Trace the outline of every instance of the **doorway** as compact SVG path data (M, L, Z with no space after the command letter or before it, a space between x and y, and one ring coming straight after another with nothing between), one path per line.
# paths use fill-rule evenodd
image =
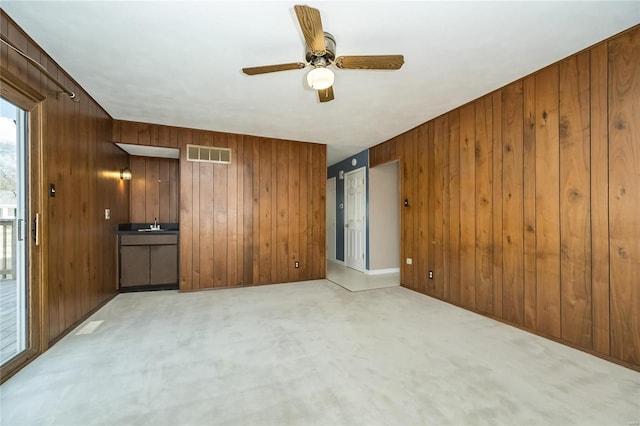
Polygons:
M375 166L369 169L369 203L370 207L369 216L369 272L374 274L395 273L400 273L400 212L401 206L399 182L399 161L395 161Z
M360 272L364 272L366 265L366 186L365 167L346 173L344 181L345 189L345 245L345 265Z
M28 271L29 244L28 179L28 149L27 112L6 100L0 97L0 301L0 364L3 366L24 352L28 348L29 324L28 294L29 290Z
M326 234L327 232L326 240L327 248L326 246L327 260L333 261L337 260L336 255L336 178L333 177L327 180L326 211Z
M47 337L43 332L43 319L46 315L46 304L41 296L47 292L42 278L44 245L40 238L41 230L40 212L43 204L42 173L43 166L41 129L42 101L38 94L22 92L4 75L0 75L3 90L0 99L0 302L0 385L47 347Z

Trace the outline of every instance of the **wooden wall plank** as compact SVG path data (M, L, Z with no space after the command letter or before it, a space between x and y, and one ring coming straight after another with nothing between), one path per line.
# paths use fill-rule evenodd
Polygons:
M435 211L436 195L433 186L435 179L435 174L434 138L432 134L433 123L429 122L421 126L417 133L416 162L411 166L417 169L417 184L413 188L414 194L413 208L414 222L417 228L415 243L416 248L413 263L415 285L418 290L430 295L436 296L436 279L428 279L428 270L435 270L435 252L437 251L435 229L436 216Z
M161 125L159 126L154 126L154 131L157 135L157 142L158 146L167 147L172 147L171 134L170 127Z
M502 211L503 239L502 247L503 261L503 318L508 321L519 325L523 325L524 315L523 284L524 278L523 237L523 81L519 81L502 88L502 124L503 146L502 156L503 164L502 189L503 207Z
M586 348L592 348L591 263L591 252L590 147L590 53L587 51L567 59L559 64L559 102L560 124L559 130L560 148L560 233L561 253L561 334L563 340Z
M228 276L232 273L228 270L229 246L229 220L228 215L229 165L225 164L213 164L213 194L214 199L213 208L213 234L200 234L200 241L207 238L213 236L214 251L213 252L213 288L229 286ZM228 141L227 136L216 135L212 144L215 146L228 147Z
M434 291L434 295L439 298L443 298L445 285L444 238L445 205L444 198L445 187L444 164L449 161L447 157L445 162L444 148L448 143L448 137L445 141L446 127L447 123L446 116L440 116L433 121L433 159L430 163L430 167L433 168L433 172L430 171L430 176L433 176L433 181L428 186L433 196L434 201L433 206L434 209L430 215L434 217L434 228L431 233L432 237L431 252L431 263L434 274L434 279L429 281L435 282ZM429 211L423 213L429 215Z
M412 284L414 288L425 287L426 283L424 277L426 274L426 258L423 262L419 255L419 243L416 238L419 224L419 214L422 208L427 205L427 194L425 188L420 186L420 182L412 178L409 184L410 192L410 202L414 203L408 211L413 230L412 237L411 251L414 264L410 268L411 273L410 275ZM418 138L415 133L407 134L408 147L411 157L409 163L410 175L415 176L418 172L418 166L417 162L418 154ZM427 144L429 145L432 140L432 129L429 123L427 125ZM425 235L430 235L428 230Z
M591 49L590 75L591 79L591 110L590 114L591 134L591 237L592 287L593 349L605 355L610 355L609 325L610 321L609 300L609 266L610 262L609 247L609 217L608 202L609 198L608 187L609 174L608 165L609 158L607 113L608 109L608 52L606 42Z
M443 211L442 234L442 292L441 297L446 300L450 298L450 288L449 284L450 278L450 241L449 237L450 233L451 202L450 185L450 137L449 114L444 114L441 134L442 152L442 189L443 193L442 200Z
M487 96L476 101L475 116L475 207L475 272L476 310L487 313L493 313L492 244L492 139L493 130L492 97Z
M272 224L272 212L276 210L272 205L272 198L271 194L272 188L272 173L272 148L269 140L264 139L259 141L260 175L259 179L260 187L259 199L260 209L259 236L260 236L259 255L259 279L257 283L264 284L272 282L272 276L271 249L272 239L271 232L273 227Z
M290 180L288 162L289 164L289 143L286 143L276 154L277 159L276 174L276 192L277 196L276 213L277 224L276 231L276 249L275 253L277 260L277 282L287 282L290 265L289 258L289 190Z
M449 287L450 299L453 303L460 304L460 284L461 280L460 255L460 124L459 109L448 113L449 129L449 181L450 209L449 245L450 249L449 258Z
M524 245L524 327L535 330L537 326L536 316L537 312L537 267L536 260L537 256L536 249L536 132L536 107L535 76L529 76L523 80L523 105L524 109L523 126L523 174L523 180L524 184L523 191Z
M461 305L469 309L476 309L476 297L475 234L476 206L475 173L475 103L470 103L460 109L460 258L461 280Z
M120 127L121 131L121 137L120 142L127 144L139 144L138 137L137 123L129 121L121 121Z
M252 186L252 232L253 236L252 241L252 269L253 283L259 284L261 281L260 266L261 258L260 254L261 250L262 215L260 202L262 194L261 180L261 159L260 155L261 149L261 144L258 138L249 136L253 150L251 167L253 179Z
M311 235L308 219L308 206L311 195L308 190L308 171L309 167L307 160L309 157L309 144L301 144L299 147L299 205L300 207L298 212L299 220L299 251L300 269L298 275L299 280L307 279L311 276L310 269L310 264L312 260L308 256L309 238Z
M214 179L214 165L209 163L196 163L193 170L199 175L198 184L199 182L198 192L193 194L193 197L198 199L199 210L197 215L199 221L198 228L198 235L214 235L215 232L220 230L214 229L214 212L216 183ZM199 238L197 241L198 250L194 250L194 257L197 254L199 258L198 263L199 267L198 282L192 283L199 288L209 288L214 287L214 256L220 254L215 252L214 240L211 238Z
M503 301L502 281L503 277L503 259L502 255L503 245L503 228L502 221L503 213L502 209L503 191L502 179L503 165L502 156L503 151L502 138L502 92L499 90L492 94L492 113L493 117L492 124L492 179L492 243L493 251L492 256L493 306L494 308L493 315L502 318L503 313L502 309Z
M237 177L237 171L241 159L238 154L238 135L228 135L226 147L232 150L232 160L231 164L225 165L220 165L221 171L226 176L226 196L227 200L226 205L225 219L227 228L226 241L227 262L225 266L226 274L225 286L235 286L239 285L238 274L239 276L238 265L238 216L239 212L238 207L238 202L242 195L240 191L240 186Z
M278 255L278 152L277 147L271 139L269 148L271 155L271 175L269 178L271 182L271 189L270 193L271 199L271 207L273 211L270 216L271 220L270 235L270 251L269 256L271 272L271 282L282 282L279 274Z
M235 154L236 158L235 166L232 172L231 178L236 180L237 184L237 195L235 217L236 215L236 239L235 243L236 259L236 285L244 285L245 281L245 253L246 249L245 232L245 211L250 209L244 209L245 197L245 190L244 179L245 171L243 165L247 162L244 154L245 148L244 136L238 134L236 141L237 146Z
M288 181L289 190L288 195L289 197L287 202L289 219L288 230L288 258L287 262L288 272L287 281L298 281L300 278L300 268L294 268L294 261L300 261L299 249L300 229L300 209L296 207L300 205L300 144L296 143L289 143L287 164L289 168L289 177Z
M244 197L242 213L244 230L243 235L243 267L244 271L242 285L254 282L253 266L254 252L254 234L257 234L253 221L254 214L253 209L253 200L254 196L253 189L253 183L255 174L254 147L253 138L244 135L243 140L243 163L239 173L243 175L243 180L244 188L243 193Z
M158 162L158 218L159 222L168 222L171 215L171 182L176 180L176 176L172 176L171 169L171 162L164 159ZM172 160L177 164L178 160Z
M560 189L559 182L559 133L558 92L558 65L553 65L535 74L536 118L536 242L537 246L536 273L538 282L536 298L537 302L537 331L556 337L561 337L560 316L560 231L559 208Z
M169 147L181 148L181 149L183 153L186 148L186 144L181 142L180 139L180 128L172 127L170 127L169 132Z
M200 275L201 271L200 266L200 255L201 243L200 239L196 237L200 235L201 218L204 214L201 210L201 199L199 198L201 182L206 186L210 184L206 181L202 182L203 168L201 162L193 165L193 173L191 177L193 193L191 200L193 207L193 220L191 225L193 238L189 243L191 246L191 265L192 269L191 273L192 285L194 289L200 288ZM191 134L191 142L196 145L201 143L199 131L194 130L190 132ZM208 283L203 282L203 289ZM215 244L214 246L214 257L215 255Z
M152 145L151 134L150 127L153 126L147 123L136 122L135 124L137 131L138 136L137 137L137 143L143 145Z
M122 142L121 141L121 126L122 122L118 120L112 120L112 134L111 138L114 143Z
M415 159L412 140L404 135L399 141L402 160L400 164L401 170L401 200L408 202L408 205L404 205L401 210L401 283L411 289L416 289L414 279L414 268L413 264L407 264L406 259L415 257L414 247L415 239L415 232L413 216L411 209L418 209L418 201L414 196L415 179L412 177L415 170L412 166L412 159Z
M57 188L56 197L61 204L65 222L76 223L79 217L79 212L73 201L74 183L77 179L73 163L79 159L78 153L72 144L76 143L79 145L85 142L78 139L77 130L73 118L78 116L75 105L65 101L62 105L62 132L66 136L62 138L63 144L62 168L64 173ZM60 320L64 330L71 327L77 318L80 318L78 307L78 299L79 271L82 267L81 262L81 255L76 244L76 240L78 231L76 226L69 227L63 235L64 253L62 270L67 272L70 278L63 282L63 297L66 303L62 311ZM66 85L67 77L60 71L59 76L61 81Z
M183 154L180 159L180 251L180 259L179 266L180 282L179 286L181 290L190 290L194 289L192 277L193 266L192 262L193 256L192 246L194 237L193 228L193 211L194 207L193 202L194 191L193 184L193 176L196 163L186 161L186 157ZM191 132L185 129L180 129L176 138L185 146L192 143Z
M89 196L91 181L90 177L91 173L89 169L89 125L88 123L90 111L90 103L83 103L75 106L75 112L79 115L79 119L75 122L79 146L77 147L77 161L76 178L82 179L88 183L81 185L76 192L76 196L81 200L77 224L79 230L91 229L89 214L90 213ZM77 251L80 255L77 261L79 269L84 269L84 271L79 270L77 276L79 280L90 278L91 264L91 254L90 249L91 243L87 244L80 237L76 237L74 242ZM77 286L77 317L82 318L89 312L88 307L89 289L79 284ZM72 87L77 88L71 80ZM73 322L78 321L74 318Z
M54 166L63 164L61 156L62 151L62 102L46 102L45 103L46 111L46 122L47 126L44 132L47 138L47 143L45 147L45 156L47 164L46 172L48 183L58 184L63 174L63 170ZM60 320L60 311L64 310L64 302L62 285L65 279L65 273L61 262L49 259L48 282L48 301L49 325L48 342L54 341L56 337L62 333L64 328ZM64 256L64 242L57 230L64 228L64 215L59 206L58 200L53 198L47 198L47 218L45 230L47 237L49 254L55 253L59 256ZM50 61L48 71L57 77L58 70Z
M638 218L638 207L640 203L640 111L638 107L640 96L640 28L614 38L609 43L609 152L610 262L610 298L610 341L611 355L616 358L640 366L640 287L639 283L640 271L640 222Z
M399 160L398 137L397 137L377 145L370 148L369 155L369 167L373 167L390 162Z
M180 185L179 161L173 160L175 161L169 162L170 166L169 167L170 172L169 179L169 194L170 192L169 201L169 214L168 223L179 223L180 197L179 189Z
M159 201L160 198L159 194L160 190L159 183L159 161L149 161L146 165L145 201L146 209L144 217L146 218L141 222L152 222L159 217L160 210Z
M317 203L319 216L314 225L314 236L313 241L315 242L319 255L315 264L317 272L313 279L326 278L326 219L326 193L327 171L327 146L323 144L314 144L314 147L318 150L318 154L314 161L316 166L315 170L314 177L318 182L318 191L314 199Z
M307 222L309 235L313 235L313 225L314 221L312 200L315 192L313 177L313 170L312 165L316 154L313 146L309 144L308 148L306 161L307 167L307 193L311 195L307 209ZM309 260L313 259L314 253L313 242L309 238L307 246L307 252L306 256ZM308 264L307 272L311 277L316 272L312 262Z

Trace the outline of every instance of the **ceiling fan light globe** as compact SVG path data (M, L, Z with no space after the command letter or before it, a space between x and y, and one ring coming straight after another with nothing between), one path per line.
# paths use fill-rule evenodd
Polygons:
M310 71L307 75L307 80L308 84L312 89L317 90L323 90L328 88L332 86L334 82L334 73L330 69L322 67L316 67Z

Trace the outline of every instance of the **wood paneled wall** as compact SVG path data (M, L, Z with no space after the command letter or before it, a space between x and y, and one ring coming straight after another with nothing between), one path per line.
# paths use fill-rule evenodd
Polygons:
M401 257L413 257L413 265L402 262L401 281L404 286L639 368L640 362L640 181L640 26L548 67L370 149L370 166L400 159L402 199L409 199L409 208L401 207ZM434 280L427 279L429 269L435 272Z
M1 10L0 23L2 33L45 67L62 82L77 93L80 100L77 104L64 95L57 96L58 89L24 59L8 49L5 44L0 45L0 72L19 82L25 90L36 92L43 98L42 105L41 130L43 151L42 168L44 180L43 187L48 189L50 182L56 185L56 198L46 197L42 214L43 244L46 282L42 283L48 329L44 331L49 342L54 341L116 293L116 231L118 222L128 222L128 190L126 184L119 179L119 170L127 166L128 156L111 143L112 118ZM111 220L104 220L104 208L111 208Z
M132 172L132 179L130 183L130 221L134 223L152 223L156 217L159 223L177 223L179 214L179 160L173 159L130 156L130 168Z
M325 245L326 145L321 145L124 121L114 121L112 138L115 142L180 148L180 289L184 291L245 285L277 283L321 278L325 277ZM187 162L184 155L186 144L232 148L232 161L231 165ZM294 269L294 261L300 262L300 269Z

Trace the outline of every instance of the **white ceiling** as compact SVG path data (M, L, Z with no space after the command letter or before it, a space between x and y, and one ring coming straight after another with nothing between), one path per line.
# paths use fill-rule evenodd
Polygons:
M640 1L538 2L316 1L310 2L272 1L191 1L107 1L43 2L2 0L2 8L116 119L129 120L329 144L329 165L401 133L426 121L634 25L640 22ZM336 70L334 102L320 104L315 93L305 85L306 69L247 77L240 70L244 67L304 61L304 40L292 7L297 3L320 8L324 30L335 35L339 55L404 54L405 64L400 71Z

